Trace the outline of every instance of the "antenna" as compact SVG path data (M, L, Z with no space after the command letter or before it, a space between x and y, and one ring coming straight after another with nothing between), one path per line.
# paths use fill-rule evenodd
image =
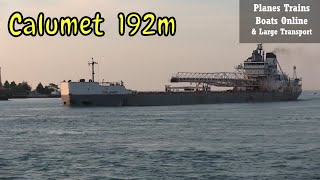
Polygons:
M293 76L294 79L297 79L297 72L296 71L297 67L295 65L293 68L294 71Z
M95 82L94 78L95 80L95 71L94 66L99 63L97 61L96 63L92 57L92 62L89 62L88 65L91 66L92 66L92 82Z

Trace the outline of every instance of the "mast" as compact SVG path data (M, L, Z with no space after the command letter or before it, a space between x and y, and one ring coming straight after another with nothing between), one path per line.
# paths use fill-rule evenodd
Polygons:
M0 68L0 87L1 87L3 86L2 81L2 75L1 74L2 74L1 70L1 66Z
M92 66L92 82L95 82L95 71L94 66L99 63L97 61L96 63L92 57L92 62L89 62L88 65L91 66Z
M293 70L294 70L293 77L294 80L298 79L296 69L298 68L295 66L294 65Z

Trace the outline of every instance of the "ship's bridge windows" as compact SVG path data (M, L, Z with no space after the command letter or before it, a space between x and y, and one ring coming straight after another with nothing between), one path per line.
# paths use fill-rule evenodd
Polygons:
M244 65L244 69L265 69L266 65L266 63L245 63Z
M267 63L262 62L264 63L244 63L244 65L246 65L249 66L247 65L254 66L259 66L263 65L263 66Z

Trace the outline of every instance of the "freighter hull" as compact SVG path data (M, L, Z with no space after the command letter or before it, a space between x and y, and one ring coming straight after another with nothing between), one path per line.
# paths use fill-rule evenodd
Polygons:
M297 100L301 93L301 92L290 93L274 92L210 92L205 93L144 93L121 95L66 95L62 96L62 101L65 105L78 106L115 106L113 107L122 106L160 106L183 105L208 104L229 103L261 102L286 101L293 101Z

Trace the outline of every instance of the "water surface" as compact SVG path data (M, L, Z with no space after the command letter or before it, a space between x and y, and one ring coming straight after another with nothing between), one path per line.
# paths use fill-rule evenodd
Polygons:
M91 108L75 108L63 107L59 99L32 99L0 101L0 179L45 179L49 178L58 179L68 178L73 179L222 179L313 179L320 178L320 96L306 91L298 102L257 103L251 104L229 104L186 106L158 107Z

